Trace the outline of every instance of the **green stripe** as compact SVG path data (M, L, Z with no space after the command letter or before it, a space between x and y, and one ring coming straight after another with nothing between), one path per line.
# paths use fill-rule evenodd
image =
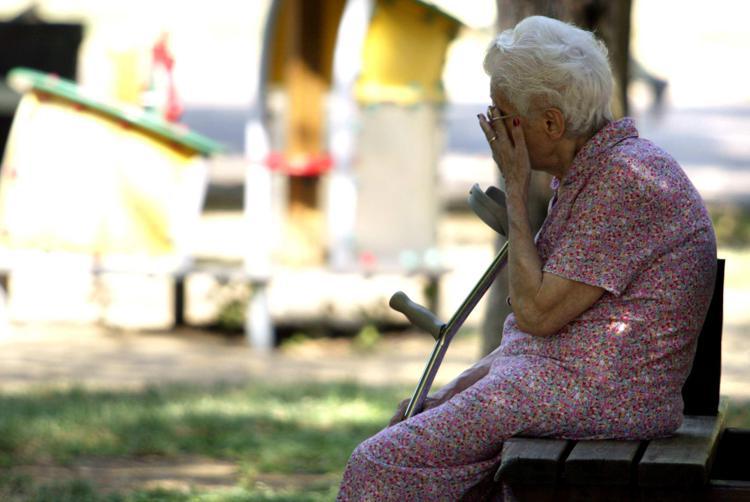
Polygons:
M204 155L208 155L219 152L224 149L222 145L202 135L191 131L184 127L168 122L158 115L136 106L129 107L108 103L85 94L74 82L52 75L26 68L15 68L8 73L8 82L16 91L23 92L33 89L45 92L83 106L171 141L194 150Z

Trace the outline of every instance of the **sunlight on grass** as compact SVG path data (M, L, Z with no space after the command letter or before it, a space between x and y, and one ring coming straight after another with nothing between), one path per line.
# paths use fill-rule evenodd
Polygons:
M382 405L363 398L345 399L337 395L329 395L318 398L302 397L293 407L287 402L274 399L261 400L249 399L244 400L238 394L235 400L229 400L228 396L214 397L210 395L194 401L167 403L161 408L161 415L172 420L178 420L202 414L220 415L225 419L256 416L267 416L278 422L314 427L325 427L374 423L379 421L383 424L390 415L390 409L385 413Z

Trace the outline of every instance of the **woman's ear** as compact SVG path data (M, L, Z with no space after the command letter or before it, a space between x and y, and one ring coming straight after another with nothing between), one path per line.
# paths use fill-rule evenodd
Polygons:
M550 139L557 140L561 139L565 134L565 120L561 111L557 108L546 108L543 113L544 129Z

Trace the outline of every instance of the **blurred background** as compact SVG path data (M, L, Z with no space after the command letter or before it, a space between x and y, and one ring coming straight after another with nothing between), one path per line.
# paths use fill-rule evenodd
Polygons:
M678 160L709 206L726 266L721 390L735 424L750 424L750 308L750 69L743 62L750 51L750 36L743 22L750 9L742 0L688 1L506 0L336 0L172 1L2 0L0 11L0 407L0 491L3 499L106 500L331 500L350 450L385 424L396 402L411 392L432 347L431 338L413 331L386 303L398 289L448 319L494 257L496 235L468 210L468 188L500 183L475 117L489 105L488 80L482 69L483 51L496 32L533 13L551 14L594 30L608 45L618 88L614 109L635 118L642 136L662 146ZM448 381L499 341L497 293L482 301L449 351L437 383ZM544 205L546 180L539 178L537 199Z

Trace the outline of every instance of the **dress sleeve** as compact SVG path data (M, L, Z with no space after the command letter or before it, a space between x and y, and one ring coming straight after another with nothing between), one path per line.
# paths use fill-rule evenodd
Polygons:
M543 267L543 271L569 279L600 287L617 296L621 295L630 283L654 258L663 241L665 227L671 219L668 208L658 193L658 186L654 186L625 163L617 164L605 169L582 189L571 209L570 217L563 232L563 236L554 247Z

